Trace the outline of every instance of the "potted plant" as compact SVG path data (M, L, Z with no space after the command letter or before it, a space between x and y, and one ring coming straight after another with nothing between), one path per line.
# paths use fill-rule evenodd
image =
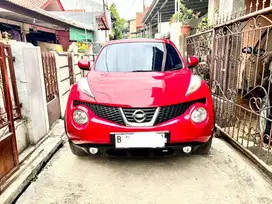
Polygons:
M201 32L209 28L209 21L208 17L205 17L201 19L200 23L199 23L197 28L197 32Z
M80 53L86 53L88 50L88 45L83 42L78 42L76 43L77 45L79 54Z
M188 35L190 32L191 26L189 24L190 20L194 19L198 19L200 13L194 13L192 9L187 9L185 5L181 3L180 6L179 12L176 13L172 15L171 23L174 22L180 22L181 24L181 33L185 35Z

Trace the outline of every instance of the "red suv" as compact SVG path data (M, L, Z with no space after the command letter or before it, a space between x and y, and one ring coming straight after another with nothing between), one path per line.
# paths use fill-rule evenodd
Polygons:
M198 62L197 58L191 56L187 65L171 40L142 39L111 41L102 48L94 64L90 70L90 62L82 60L79 63L79 67L84 70L89 70L88 74L72 87L67 105L65 120L66 131L68 136L71 150L75 155L81 156L107 153L109 155L144 155L148 154L167 155L182 152L188 154L196 151L204 154L208 153L211 146L214 127L214 113L211 94L207 85L198 75L193 75L188 67L196 66Z

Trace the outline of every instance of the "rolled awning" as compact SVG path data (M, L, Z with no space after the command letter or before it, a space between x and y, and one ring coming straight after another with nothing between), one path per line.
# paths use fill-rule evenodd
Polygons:
M110 30L110 27L108 23L107 17L105 12L99 16L96 17L96 20L98 27L99 30Z
M70 33L70 41L83 42L87 42L85 41L92 42L93 42L94 37L93 32L87 31L86 31L83 29L71 28L69 29Z

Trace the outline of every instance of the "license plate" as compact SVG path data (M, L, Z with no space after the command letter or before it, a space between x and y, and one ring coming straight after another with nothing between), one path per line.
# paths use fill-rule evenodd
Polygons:
M161 148L165 147L167 140L165 136L165 133L151 132L138 132L136 133L119 133L115 134L115 147L118 148Z

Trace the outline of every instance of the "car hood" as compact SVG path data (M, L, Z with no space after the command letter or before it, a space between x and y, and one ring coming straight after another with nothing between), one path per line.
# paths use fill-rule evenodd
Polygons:
M191 72L187 69L179 71L163 72L143 72L121 73L109 73L95 72L93 71L88 74L88 80L91 90L95 97L95 99L98 103L105 104L119 105L125 107L140 107L159 106L163 106L180 103L185 100L185 95L187 91L190 81L191 77Z

